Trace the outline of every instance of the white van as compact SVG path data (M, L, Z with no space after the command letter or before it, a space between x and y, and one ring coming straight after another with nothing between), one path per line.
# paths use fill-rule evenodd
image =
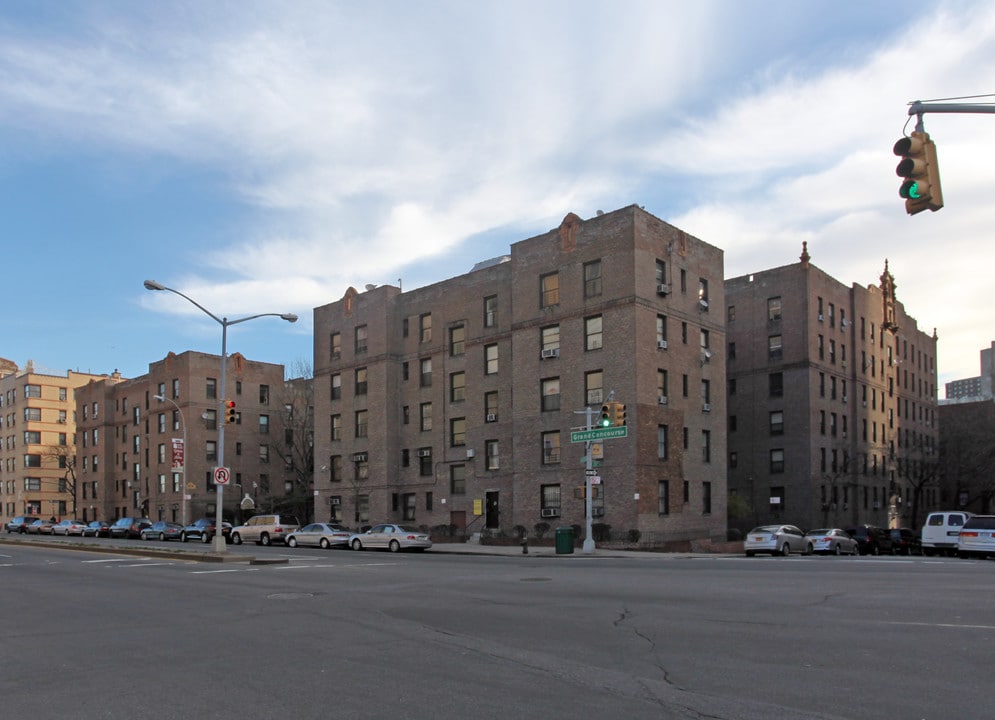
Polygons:
M945 554L954 555L957 551L960 530L968 518L972 517L972 513L964 511L929 512L921 532L922 551L924 555Z

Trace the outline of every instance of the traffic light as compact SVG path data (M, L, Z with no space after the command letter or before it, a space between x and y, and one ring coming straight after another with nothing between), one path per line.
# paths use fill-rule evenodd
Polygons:
M625 403L615 402L613 405L613 420L612 425L621 427L626 425L626 418Z
M906 200L906 210L911 216L927 209L935 211L943 207L942 196L935 144L931 141L927 133L915 131L908 137L904 137L895 143L893 150L894 154L903 157L896 168L896 174L900 177L905 178L899 190L900 196Z
M614 403L609 402L604 404L601 409L600 426L603 427L608 427L612 425L613 419L613 413L612 406Z
M231 400L227 400L224 402L225 414L225 418L224 420L225 424L235 424L237 415L235 401Z

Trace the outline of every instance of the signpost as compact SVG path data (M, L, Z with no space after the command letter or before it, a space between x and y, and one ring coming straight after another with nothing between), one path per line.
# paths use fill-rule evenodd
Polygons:
M614 413L613 421L621 424L599 427L595 427L592 421L595 411L589 407L574 413L586 415L586 429L571 432L570 439L571 443L586 443L585 466L585 499L586 531L582 549L585 555L593 553L595 545L592 534L593 502L592 485L601 485L601 478L594 466L595 447L599 449L598 456L603 457L600 440L626 438L629 433L625 424L624 405L614 402L614 390L612 390L602 412L604 416L604 408L621 407L621 413Z
M230 480L230 469L227 467L216 467L214 470L214 482L218 485L227 485Z

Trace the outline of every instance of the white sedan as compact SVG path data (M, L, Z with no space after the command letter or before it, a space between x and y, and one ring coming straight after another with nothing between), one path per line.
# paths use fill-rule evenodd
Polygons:
M813 550L812 544L807 540L804 533L797 527L793 525L769 525L753 528L746 536L744 543L744 549L746 556L751 557L758 553L765 553L786 556L793 552L797 553L810 554Z
M291 548L299 546L315 546L325 549L332 547L348 547L353 532L340 526L324 523L312 523L291 532L286 539L286 544Z
M365 532L351 535L350 546L353 550L362 550L368 548L385 548L393 552L397 552L408 549L416 551L422 551L431 547L432 543L428 534L417 530L393 524L383 524L372 527Z
M824 528L811 530L806 534L806 538L812 545L813 553L828 553L838 555L859 555L859 543L841 528Z

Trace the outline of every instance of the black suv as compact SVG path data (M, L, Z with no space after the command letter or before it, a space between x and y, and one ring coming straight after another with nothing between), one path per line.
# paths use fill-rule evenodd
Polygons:
M868 555L893 554L893 542L888 530L868 525L862 525L854 527L847 528L846 532L857 541L859 554Z
M152 525L152 521L147 518L143 518L123 517L114 522L109 529L109 535L113 538L123 538L140 539L142 530Z
M902 555L922 555L921 537L916 532L909 528L895 528L890 530L890 534L893 544L893 552Z

